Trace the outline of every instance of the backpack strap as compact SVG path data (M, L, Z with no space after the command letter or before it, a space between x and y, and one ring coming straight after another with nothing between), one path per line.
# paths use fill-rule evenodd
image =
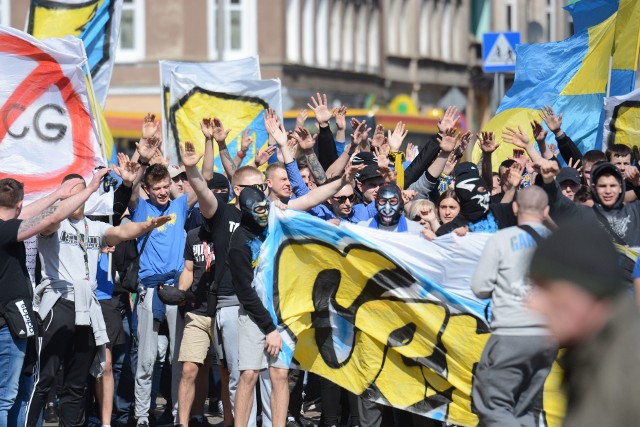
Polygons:
M544 238L532 227L529 225L525 224L523 225L518 225L517 227L529 234L534 240L538 246Z

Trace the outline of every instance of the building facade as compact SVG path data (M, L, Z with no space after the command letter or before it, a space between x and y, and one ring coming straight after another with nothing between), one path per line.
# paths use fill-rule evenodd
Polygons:
M464 108L478 126L488 117L492 78L482 73L480 66L481 34L486 31L521 31L523 42L563 39L571 32L570 25L562 9L565 0L181 0L124 0L120 38L106 111L111 123L114 117L139 117L148 111L161 112L158 60L211 61L235 59L252 55L260 55L263 78L280 78L283 86L283 107L287 110L303 107L316 91L325 92L332 102L345 104L352 108L369 108L375 105L420 114L432 114L452 100ZM30 0L0 0L0 23L23 29Z

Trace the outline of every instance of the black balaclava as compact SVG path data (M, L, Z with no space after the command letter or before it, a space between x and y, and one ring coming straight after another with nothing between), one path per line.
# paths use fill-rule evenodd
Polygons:
M477 221L483 217L489 210L491 193L487 188L486 184L479 174L477 166L470 162L463 162L456 166L454 170L455 182L455 192L459 199L461 208L460 214L468 221L473 222Z
M385 226L395 226L399 221L404 209L404 204L401 191L396 184L386 183L379 187L375 200L377 212L378 223ZM391 200L398 201L394 204L391 203Z
M264 193L256 188L250 187L246 187L241 192L239 198L239 202L242 214L241 223L255 233L260 233L268 226L268 218L270 205Z

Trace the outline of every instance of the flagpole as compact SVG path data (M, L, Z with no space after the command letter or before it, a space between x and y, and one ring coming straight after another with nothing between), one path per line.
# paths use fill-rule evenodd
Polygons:
M608 97L610 96L611 88L612 68L612 64L613 56L610 56L609 60L608 75L607 88L606 93L606 97Z

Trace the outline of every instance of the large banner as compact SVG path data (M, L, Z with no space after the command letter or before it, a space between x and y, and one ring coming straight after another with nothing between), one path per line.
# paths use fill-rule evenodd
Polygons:
M474 370L490 334L487 319L488 301L478 300L470 291L470 280L489 234L474 234L462 238L451 234L431 242L419 236L387 232L349 224L338 227L301 212L273 210L271 214L268 236L261 249L254 283L257 291L283 337L283 350L279 357L288 364L295 360L303 369L312 371L361 396L434 419L465 426L478 425L471 397ZM545 385L544 401L539 413L540 426L560 426L566 400L560 391L560 369L556 362Z
M38 40L27 34L11 28L0 25L0 178L12 177L25 184L25 199L27 203L51 192L59 186L63 177L71 173L77 173L90 180L96 167L105 165L98 141L97 124L90 107L90 97L83 69L86 62L82 41L74 37L59 39ZM96 204L90 202L86 205L90 213L110 213L90 208Z
M613 144L623 144L631 147L636 146L640 149L640 89L623 96L614 96L605 98L605 115L603 137L603 151Z
M105 105L114 63L115 51L117 47L123 0L31 0L28 21L28 33L39 39L64 37L68 35L73 35L82 39L87 55L89 68L93 81L93 85L98 101L103 109Z
M186 141L194 142L197 152L204 152L204 138L201 131L200 120L204 117L219 117L225 128L232 130L227 138L227 146L232 159L240 148L240 140L244 130L248 129L255 142L243 161L243 164L252 164L257 151L267 146L268 134L264 125L264 116L268 108L274 109L278 115L282 116L281 95L281 84L279 79L261 80L235 80L222 83L207 81L203 76L182 74L174 70L171 75L170 97L171 101L169 116L170 132L176 144ZM214 169L219 172L223 171L216 144L214 144L215 156Z
M160 77L162 89L162 116L163 138L165 146L165 151L171 159L177 159L179 151L174 134L171 128L170 117L170 109L175 100L171 100L171 87L172 71L184 76L188 76L201 82L205 81L211 84L222 84L236 80L261 80L259 59L256 55L238 60L215 62L185 62L164 60L159 61Z

